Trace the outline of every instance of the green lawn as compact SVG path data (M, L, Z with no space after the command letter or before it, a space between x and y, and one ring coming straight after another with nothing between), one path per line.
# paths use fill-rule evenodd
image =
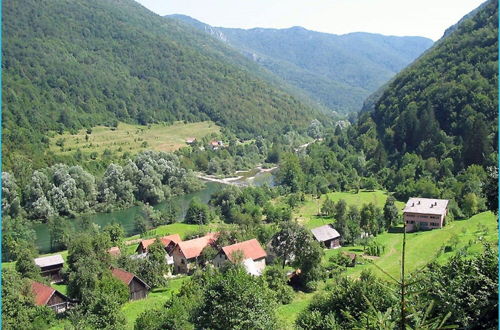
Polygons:
M495 214L489 212L483 212L467 220L456 221L441 229L407 234L406 247L406 260L405 264L407 273L417 271L436 258L437 262L444 262L452 256L461 248L466 246L470 240L477 240L467 249L468 253L480 253L482 245L480 240L492 242L495 247L498 241L498 225ZM403 237L403 233L383 233L374 239L385 246L384 254L372 261L378 266L395 278L399 278L401 262L401 254ZM314 294L306 294L299 291L290 305L279 306L278 312L280 319L283 323L285 329L290 329L301 311L307 308ZM344 274L356 279L364 269L369 269L382 278L388 279L390 278L370 262L348 269ZM363 254L363 246L349 246L334 250L325 250L325 255L322 263L328 263L329 257L344 251L348 251ZM448 241L453 235L457 235L459 243L452 251L437 256L438 252ZM321 291L320 287L316 293Z
M50 150L57 154L72 154L79 148L82 153L89 154L93 152L102 153L106 148L116 154L114 155L121 156L125 151L133 154L146 149L150 149L158 151L174 151L186 145L186 138L193 137L200 139L211 134L220 132L220 128L212 122L206 121L207 122L189 123L177 122L171 125L161 124L153 124L149 126L133 125L120 122L116 130L109 127L100 126L94 127L91 134L86 134L86 129L82 129L78 133L73 135L68 132L61 135L55 134L50 140ZM63 141L63 147L57 145L59 141Z
M334 192L322 195L320 199L318 199L310 195L306 197L306 202L294 212L294 217L298 219L305 227L311 229L326 224L330 223L334 220L331 218L326 218L317 216L322 204L327 197L336 202L342 199L349 205L354 205L361 209L363 204L373 203L382 209L388 196L386 192L378 190L375 191L361 191L357 193L345 192ZM404 208L405 203L398 201L396 203L397 208L401 210Z
M135 321L140 314L145 311L150 309L154 309L162 306L173 294L177 293L182 285L189 277L186 276L170 280L168 283L168 287L164 288L155 289L150 292L147 298L140 300L132 301L125 304L122 308L122 310L125 315L127 322L126 329L133 329L134 327Z

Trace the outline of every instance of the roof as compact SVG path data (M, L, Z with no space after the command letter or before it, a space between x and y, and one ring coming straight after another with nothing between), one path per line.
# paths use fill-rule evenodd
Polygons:
M449 200L438 199L418 198L410 198L407 203L403 211L403 212L429 214L438 215L442 215L446 213L447 205L448 207Z
M181 241L177 245L184 256L187 259L195 258L199 256L204 248L214 243L217 239L218 233L209 233L205 235L205 236L190 240L186 241Z
M112 255L116 256L120 254L121 252L119 247L112 247L106 251L111 255Z
M39 267L44 267L62 264L65 262L60 254L56 254L56 255L49 256L36 258L34 260L35 264Z
M180 234L174 234L166 236L160 238L160 241L164 244L162 245L166 246L171 242L178 243L182 240L179 235ZM156 238L152 238L154 239L149 239L143 240L139 243L138 248L142 245L143 249L147 249L152 244L156 241Z
M227 246L223 247L222 250L229 260L233 261L232 258L233 253L237 251L242 251L244 259L250 259L255 260L263 258L267 256L266 252L261 246L259 242L255 238L250 240L246 241Z
M47 304L50 299L56 291L56 290L51 287L41 283L33 281L31 284L32 290L35 296L35 304L39 306L43 306Z
M112 274L113 276L121 281L128 286L134 278L141 282L147 287L149 288L149 285L147 284L135 275L134 274L119 268L113 268L112 270Z
M340 235L330 224L318 227L311 229L311 231L314 236L318 241L322 242L326 241L340 237Z

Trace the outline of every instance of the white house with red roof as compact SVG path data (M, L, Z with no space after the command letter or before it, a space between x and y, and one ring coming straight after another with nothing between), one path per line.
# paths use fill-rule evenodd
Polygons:
M172 252L172 254L174 265L174 273L187 273L194 268L194 263L201 254L204 248L210 245L213 245L217 239L219 233L209 233L204 236L186 241L181 241L177 243Z
M214 259L213 264L218 267L229 261L233 263L237 261L236 259L239 253L242 259L240 261L250 275L251 274L257 276L261 275L266 265L265 259L267 254L260 244L256 239L252 239L246 241L223 247Z

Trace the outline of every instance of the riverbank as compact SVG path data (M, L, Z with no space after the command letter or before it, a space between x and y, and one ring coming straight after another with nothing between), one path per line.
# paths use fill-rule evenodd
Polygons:
M202 173L195 173L196 177L200 179L205 181L214 182L227 185L244 186L248 185L261 175L267 173L271 173L279 167L275 166L270 168L263 168L262 165L258 165L257 167L251 170L245 171L236 171L235 174L242 174L240 175L223 178L212 175L206 175Z

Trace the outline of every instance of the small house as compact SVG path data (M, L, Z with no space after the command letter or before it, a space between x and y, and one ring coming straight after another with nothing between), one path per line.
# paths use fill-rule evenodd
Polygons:
M403 211L403 216L407 233L408 232L422 230L426 230L442 228L445 223L445 219L448 212L448 200L439 199L417 198L410 198L407 203Z
M170 235L159 238L166 250L171 250L166 253L172 252L171 251L175 245L181 241L179 234L172 234L174 235ZM154 238L150 239L142 240L138 245L136 252L139 254L147 253L148 249L148 247L156 241L156 238Z
M112 275L116 278L124 283L129 289L130 294L129 299L132 300L138 300L147 297L150 286L133 274L122 269L118 268L112 268Z
M340 235L330 224L314 228L311 231L313 235L317 241L324 244L326 248L332 249L340 247Z
M31 284L31 288L34 295L35 301L36 306L46 306L52 309L57 313L61 313L66 311L70 306L69 298L63 294L51 287L41 283L33 281Z
M201 254L204 248L210 245L213 245L217 239L219 233L209 233L204 236L186 241L181 241L177 243L172 252L173 261L174 265L174 273L186 273L190 272L193 268L198 258Z
M190 137L186 139L186 144L190 145L196 142L198 140L194 137Z
M266 265L266 261L267 253L256 239L252 239L247 241L242 242L223 247L214 260L214 265L218 267L222 266L226 261L236 262L235 256L238 251L242 254L242 263L248 273L255 276L260 276L262 273Z
M40 268L41 275L48 278L52 283L58 283L62 281L61 270L64 264L64 260L60 254L36 258L35 257L34 261L36 265Z
M220 141L212 141L211 140L210 145L214 151L215 150L216 150L220 148L220 147L224 147L224 146L223 142L219 140Z

